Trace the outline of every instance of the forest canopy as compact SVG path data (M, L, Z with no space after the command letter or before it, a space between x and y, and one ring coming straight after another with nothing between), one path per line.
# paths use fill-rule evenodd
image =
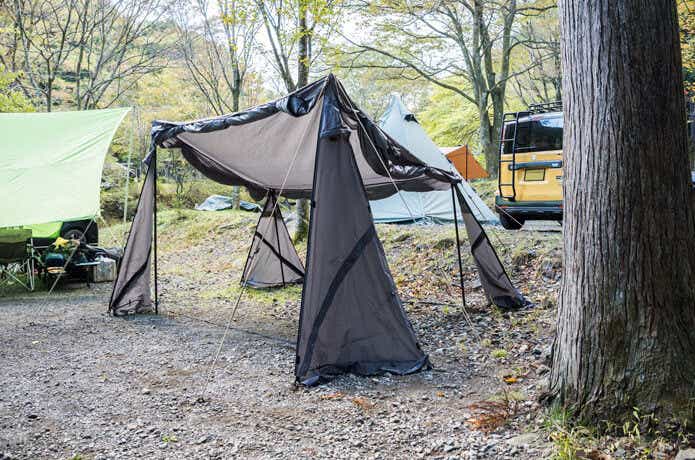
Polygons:
M327 73L335 72L346 84L360 106L377 119L383 112L390 93L399 93L439 146L469 144L494 173L494 159L503 112L523 109L532 103L553 101L562 99L558 13L556 0L494 0L443 2L424 0L19 0L0 4L0 111L53 111L132 106L136 122L127 124L125 138L134 134L138 147L145 147L149 122L155 118L188 119L236 111L281 95ZM685 88L689 94L695 93L695 0L679 0Z

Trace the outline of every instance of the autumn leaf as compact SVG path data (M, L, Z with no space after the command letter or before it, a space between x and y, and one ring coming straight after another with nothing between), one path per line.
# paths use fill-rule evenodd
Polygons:
M361 397L356 397L352 399L353 404L354 404L359 407L363 410L367 411L371 409L376 405L365 398Z

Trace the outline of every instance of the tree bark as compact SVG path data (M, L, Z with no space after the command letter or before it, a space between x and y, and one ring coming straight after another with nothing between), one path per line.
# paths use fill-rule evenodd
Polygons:
M495 145L495 141L492 137L492 126L490 122L490 116L487 107L487 96L485 99L480 102L478 108L478 112L480 120L479 127L479 140L480 150L483 154L485 158L485 167L491 178L492 177L496 177L498 168L498 156L497 149Z
M565 117L564 146L564 267L550 387L562 403L575 407L583 420L622 420L635 408L664 415L683 415L695 393L695 205L689 176L678 27L675 0L561 0L563 87Z
M233 74L233 84L231 89L232 97L232 108L233 112L239 112L241 90L243 85L240 69L239 71L238 65L234 65ZM240 186L232 186L232 209L240 209Z
M309 68L311 56L310 45L311 36L307 26L307 17L308 11L304 1L298 1L299 13L299 32L300 36L298 42L298 72L297 87L300 88L308 84L309 74ZM297 210L297 224L294 238L295 242L302 241L308 236L309 220L309 212L308 201L304 199L299 199L296 204Z

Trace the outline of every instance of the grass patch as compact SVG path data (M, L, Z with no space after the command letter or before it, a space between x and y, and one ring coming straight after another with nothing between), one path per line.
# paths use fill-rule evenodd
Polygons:
M264 305L297 301L301 298L302 289L301 285L287 285L289 286L270 289L255 289L247 287L242 297L242 301L249 301L255 304L260 304ZM206 299L222 299L236 301L241 291L241 284L233 284L235 285L218 290L209 290L201 294L201 298Z
M491 352L491 356L496 359L503 359L507 357L508 356L508 352L504 349L496 349Z

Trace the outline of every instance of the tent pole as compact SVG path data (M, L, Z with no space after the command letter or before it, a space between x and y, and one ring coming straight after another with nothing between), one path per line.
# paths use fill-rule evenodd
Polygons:
M157 150L155 146L154 154L152 158L152 161L149 167L153 167L154 193L153 200L154 198L153 216L154 220L153 231L154 257L154 295L155 299L154 303L155 309L155 314L158 314L158 285L157 242Z
M279 237L279 231L277 219L278 217L274 211L272 217L274 221L278 251L281 275L282 279L282 283L283 289L286 285L282 256ZM279 207L279 197L273 194L275 202L275 208Z
M452 204L454 215L454 220L456 239L456 243L458 259L459 274L460 282L460 286L463 306L465 310L466 304L464 284L462 264L460 244L458 222L456 207L455 184L451 184L452 198Z

